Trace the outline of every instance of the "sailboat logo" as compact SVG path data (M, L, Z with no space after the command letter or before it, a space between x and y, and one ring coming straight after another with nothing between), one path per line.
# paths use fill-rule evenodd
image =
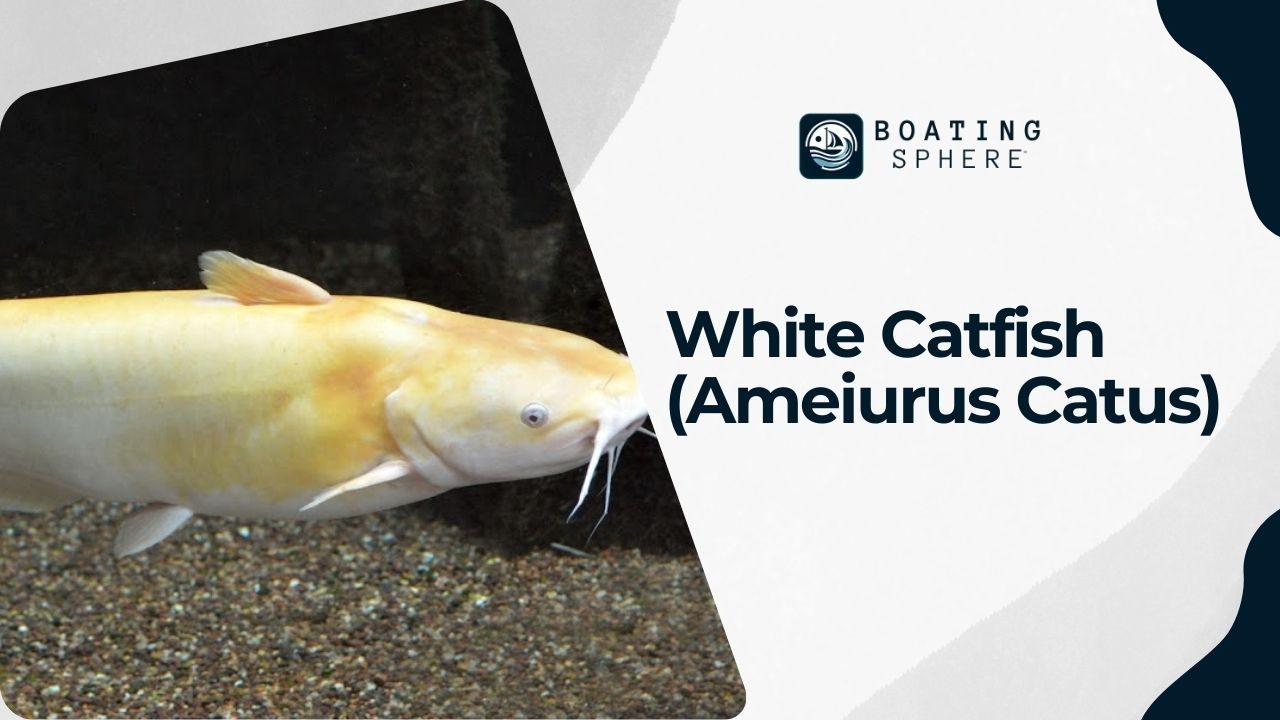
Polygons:
M801 118L799 130L800 150L799 156L801 176L812 179L850 179L860 177L863 167L863 123L861 117L855 114L807 114Z
M805 144L814 163L824 170L830 172L838 171L848 167L854 154L858 150L857 139L851 129L843 123L835 120L828 120L815 126L809 133Z

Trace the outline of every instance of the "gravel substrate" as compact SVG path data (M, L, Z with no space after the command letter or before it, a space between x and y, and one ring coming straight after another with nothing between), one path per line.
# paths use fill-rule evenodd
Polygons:
M742 687L696 556L606 548L586 559L549 548L518 552L438 518L421 505L348 520L308 524L197 518L171 538L141 555L117 561L110 553L111 540L128 507L83 502L45 515L0 514L0 673L0 692L11 709L25 717L474 717L732 717L745 702Z

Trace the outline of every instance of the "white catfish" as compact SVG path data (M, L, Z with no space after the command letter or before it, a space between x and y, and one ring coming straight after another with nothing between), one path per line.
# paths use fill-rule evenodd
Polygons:
M618 450L647 417L629 358L577 335L539 326L471 316L397 298L333 296L308 280L222 252L201 255L205 291L144 292L0 301L0 509L38 512L83 498L151 503L124 522L115 542L117 556L138 552L160 541L196 513L251 518L317 519L357 515L417 501L459 486L538 477L589 464L575 511L582 505L600 458L608 458L609 482Z

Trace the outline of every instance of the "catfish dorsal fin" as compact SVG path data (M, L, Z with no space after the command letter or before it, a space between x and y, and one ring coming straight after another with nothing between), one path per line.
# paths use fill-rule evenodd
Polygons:
M314 283L296 275L245 259L227 251L208 251L199 256L200 277L207 289L213 292L231 296L243 305L266 304L325 304L333 298L328 292Z

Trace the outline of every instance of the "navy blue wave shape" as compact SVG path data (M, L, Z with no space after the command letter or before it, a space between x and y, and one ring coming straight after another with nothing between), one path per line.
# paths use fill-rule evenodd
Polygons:
M1273 233L1280 235L1280 119L1280 102L1276 98L1280 60L1280 4L1269 0L1226 0L1211 2L1200 0L1157 0L1164 26L1178 44L1207 64L1225 84L1237 108L1247 182L1255 211L1264 225Z
M1279 510L1265 521L1251 540L1244 559L1244 585L1240 607L1233 625L1219 644L1160 695L1144 715L1144 720L1179 720L1183 718L1280 718L1280 566L1280 514Z
M1246 177L1254 209L1262 223L1272 232L1280 236L1280 100L1276 98L1277 74L1280 64L1280 5L1270 1L1234 0L1211 2L1200 0L1156 0L1165 28L1180 46L1206 63L1219 76L1231 95L1237 110ZM1182 718L1280 718L1280 586L1280 512L1275 513L1255 532L1244 561L1244 589L1236 620L1220 643L1157 698L1143 717L1148 720L1176 720Z

